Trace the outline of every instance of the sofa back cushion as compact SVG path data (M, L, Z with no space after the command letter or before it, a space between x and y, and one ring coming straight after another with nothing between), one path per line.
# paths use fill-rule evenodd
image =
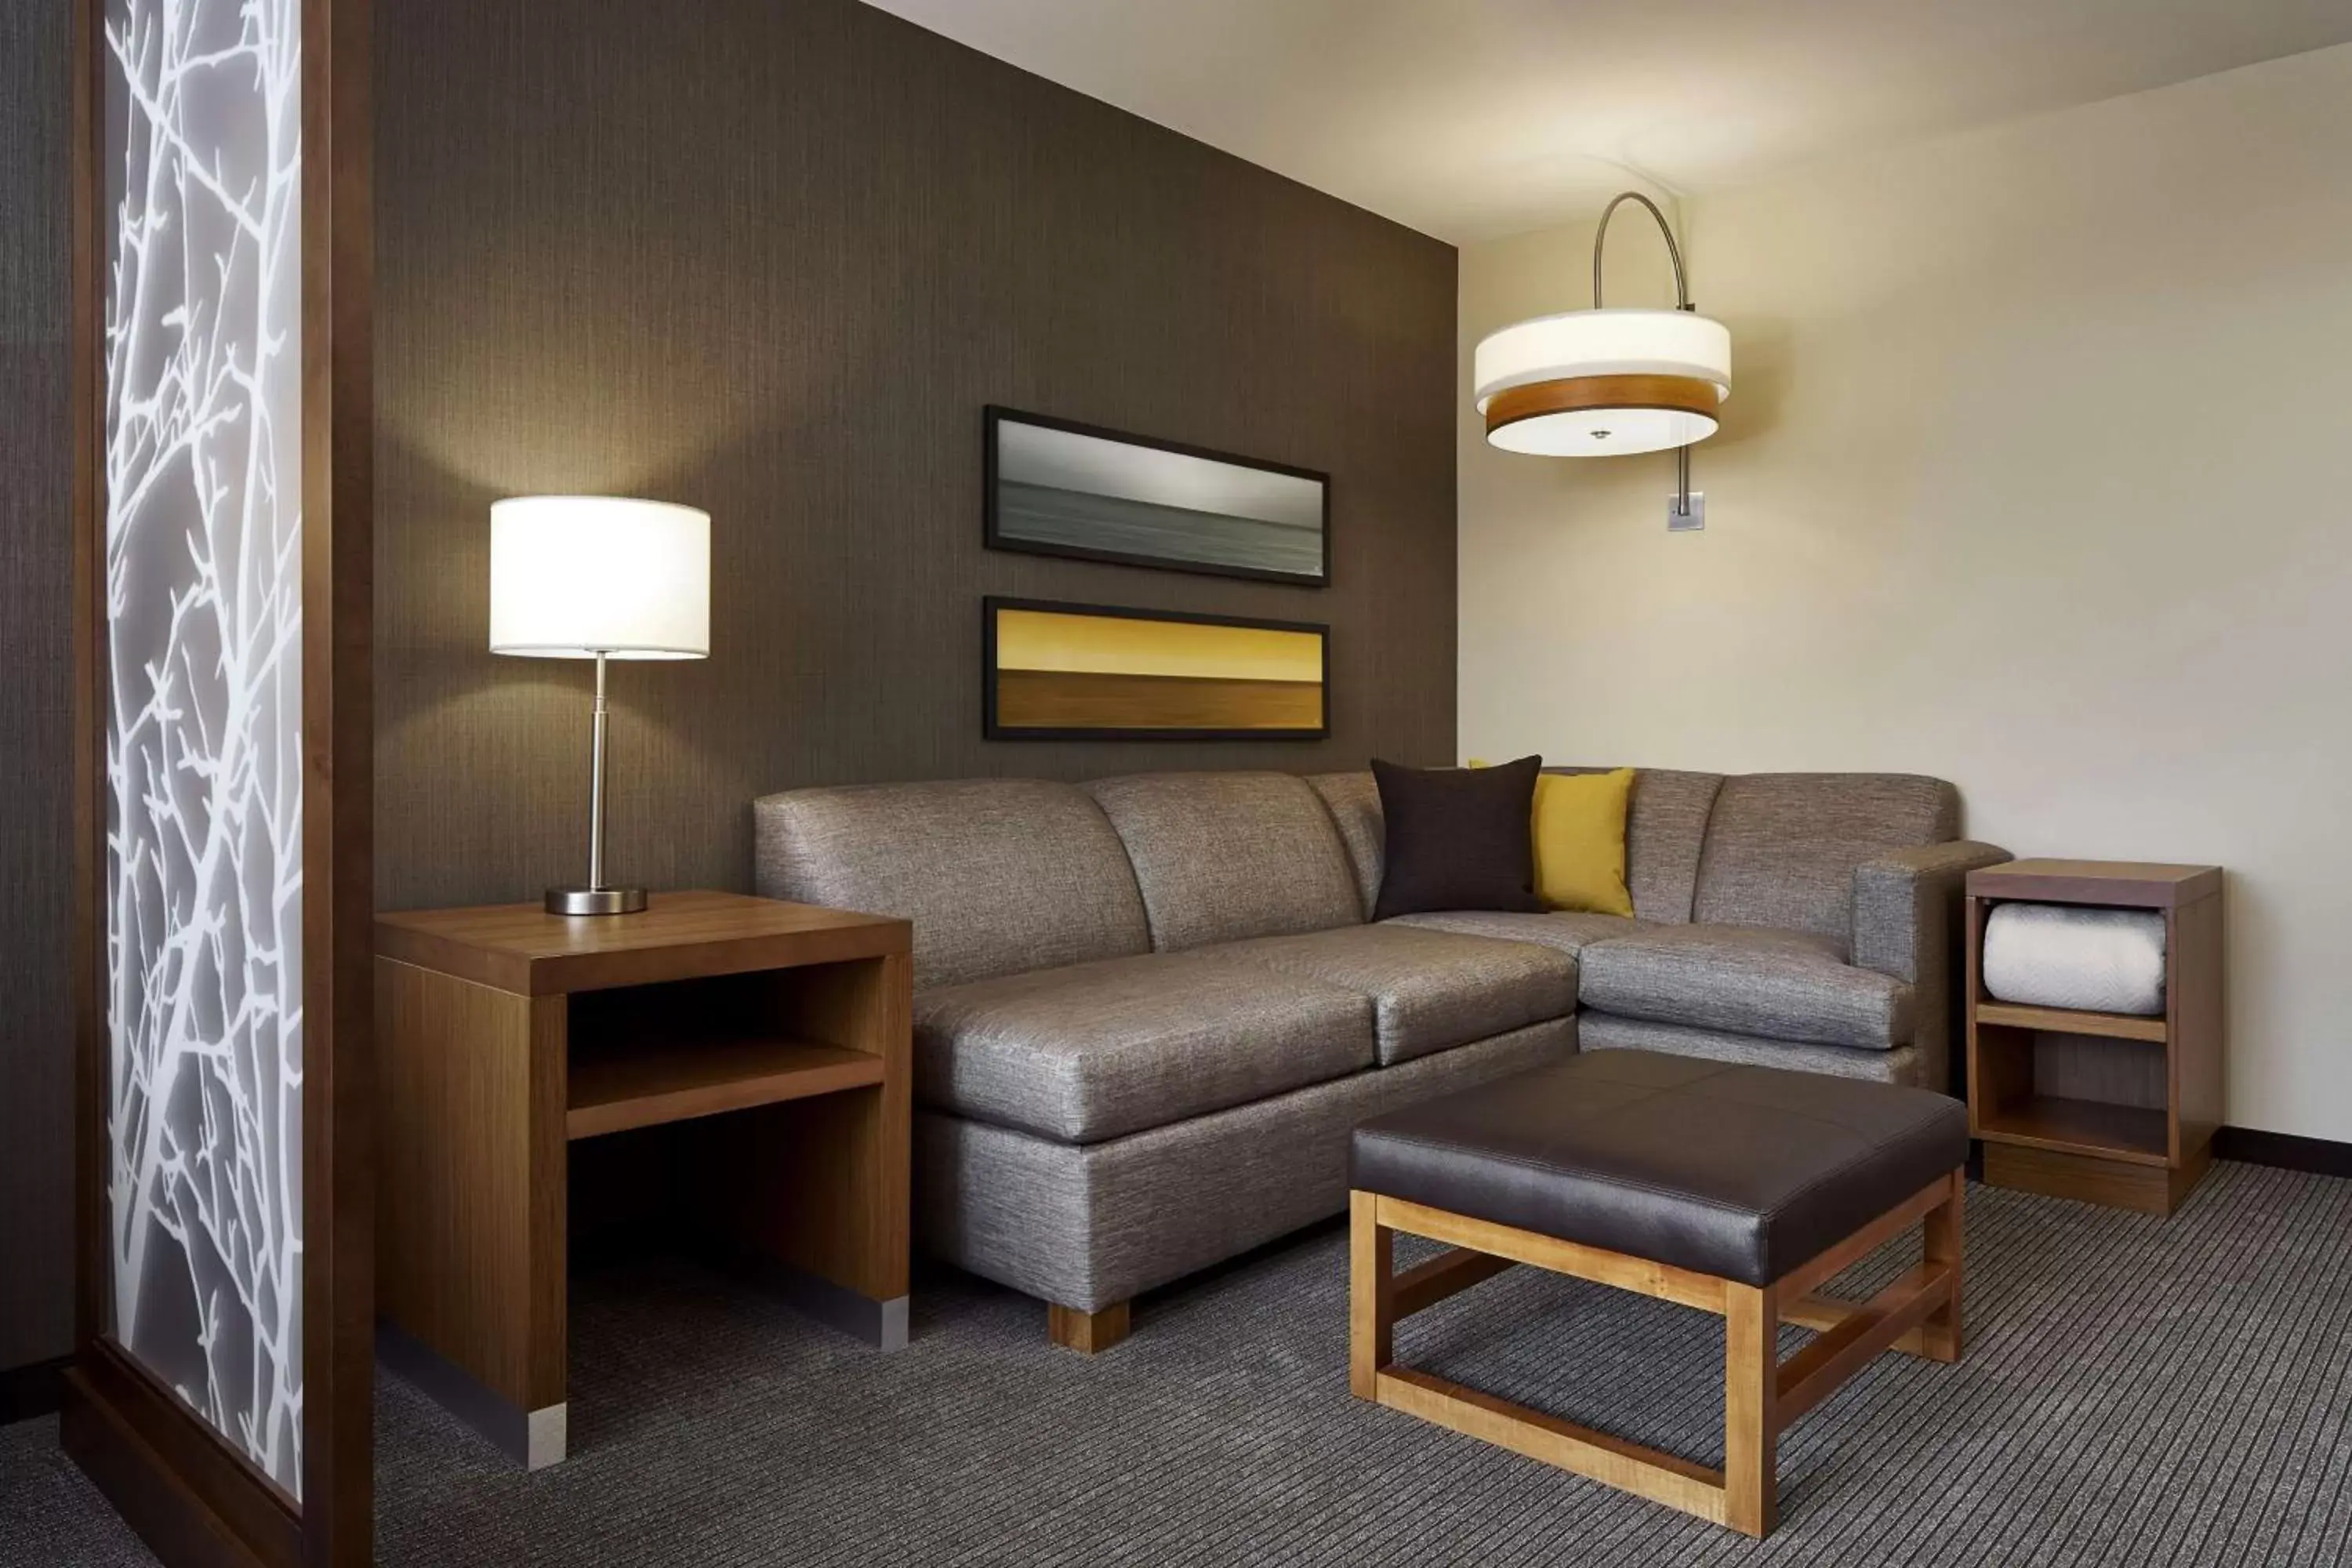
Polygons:
M1626 879L1637 918L1644 921L1678 924L1690 922L1697 871L1708 818L1724 775L1664 769L1636 769L1628 809L1626 837ZM1593 766L1560 766L1545 771L1566 774L1593 774L1615 770Z
M1341 838L1359 892L1360 907L1369 914L1376 903L1384 868L1384 823L1377 785L1370 770L1309 775L1305 781L1320 796Z
M1164 952L1255 937L1329 929L1363 921L1357 884L1339 832L1319 795L1299 777L1280 773L1218 772L1140 774L1096 781L1083 786L1098 803L1126 849L1148 915L1151 946Z
M1094 800L1075 785L1041 780L974 779L929 783L816 788L770 795L755 802L756 882L761 895L908 918L913 921L915 984L919 988L1148 952L1151 943L1144 907L1120 840Z
M1765 926L1811 932L1845 945L1851 939L1853 876L1856 866L1882 850L1942 842L1957 836L1958 791L1947 782L1919 775L1849 773L1761 773L1728 776L1717 794L1698 868L1692 915L1699 922Z

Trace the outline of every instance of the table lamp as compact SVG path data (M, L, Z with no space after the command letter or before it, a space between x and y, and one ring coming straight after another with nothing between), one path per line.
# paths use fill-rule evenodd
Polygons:
M594 658L595 678L592 742L588 871L586 886L549 889L544 899L549 912L570 916L620 914L644 910L646 889L606 885L604 851L607 659L678 659L708 657L709 517L699 510L661 502L610 497L535 496L499 500L491 507L490 649L495 653L520 657Z

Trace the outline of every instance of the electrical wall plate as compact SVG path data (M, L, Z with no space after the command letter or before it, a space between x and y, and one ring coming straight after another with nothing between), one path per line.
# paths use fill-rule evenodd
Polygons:
M1706 527L1705 493L1695 489L1689 493L1687 513L1679 510L1680 496L1669 496L1667 502L1667 526L1669 531L1702 531Z

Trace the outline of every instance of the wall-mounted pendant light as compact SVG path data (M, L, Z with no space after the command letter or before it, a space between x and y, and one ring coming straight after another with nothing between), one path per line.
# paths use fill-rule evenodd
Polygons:
M1659 208L1644 195L1628 191L1612 198L1601 217L1593 250L1593 309L1538 317L1503 329L1482 340L1475 354L1475 399L1490 444L1506 450L1544 456L1612 456L1686 447L1717 430L1717 410L1730 390L1730 337L1722 322L1694 313L1678 246ZM1665 239L1676 279L1676 310L1603 308L1602 254L1611 216L1629 200L1649 211ZM1677 514L1688 514L1687 452L1680 456Z

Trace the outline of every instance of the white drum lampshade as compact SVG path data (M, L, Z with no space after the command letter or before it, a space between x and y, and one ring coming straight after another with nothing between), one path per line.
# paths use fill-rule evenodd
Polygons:
M1475 407L1485 416L1488 443L1505 450L1543 456L1604 456L1643 453L1689 445L1716 433L1717 409L1730 391L1730 335L1722 322L1682 310L1597 308L1534 318L1500 330L1479 342L1474 362Z
M649 896L642 887L612 887L604 878L604 812L608 712L605 669L609 659L688 659L707 657L709 650L709 514L694 508L641 500L580 496L537 496L499 500L492 505L489 647L493 652L523 657L594 658L595 673L591 746L589 846L585 885L548 889L547 911L566 917L624 914L646 909Z
M538 496L500 500L492 505L490 648L499 653L530 658L701 658L709 653L709 516L700 510L663 502L609 497Z

